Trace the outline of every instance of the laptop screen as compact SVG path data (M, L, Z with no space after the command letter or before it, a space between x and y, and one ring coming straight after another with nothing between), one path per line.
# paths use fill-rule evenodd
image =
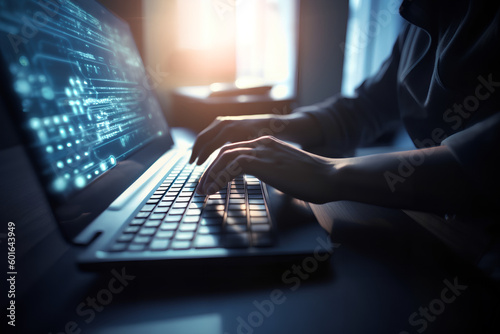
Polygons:
M4 71L11 77L6 90L13 105L14 115L48 193L59 209L64 205L73 207L73 216L77 217L90 210L96 214L95 206L102 210L103 204L95 205L86 203L92 194L80 195L98 181L107 177L125 161L134 160L133 155L146 148L151 152L135 159L134 168L122 168L119 178L113 178L101 183L101 187L93 187L93 193L97 194L100 201L108 204L149 166L155 158L172 143L163 114L151 88L151 79L146 73L127 24L93 1L51 0L0 0L0 47L4 64Z

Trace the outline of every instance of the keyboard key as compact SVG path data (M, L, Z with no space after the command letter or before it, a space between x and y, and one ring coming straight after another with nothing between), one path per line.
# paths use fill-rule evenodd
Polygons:
M151 221L147 221L144 225L146 227L157 227L161 224L161 220L149 220Z
M145 250L146 247L145 244L130 244L128 248L129 251L141 251Z
M228 233L237 233L246 232L248 229L247 225L230 225L226 224L224 230Z
M231 204L229 205L234 204L245 204L245 199L239 199L241 198L236 199L230 198L229 203Z
M161 200L159 199L150 199L145 203L148 204L156 204Z
M264 200L262 199L258 199L250 198L249 200L249 204L264 204Z
M187 207L188 205L188 203L186 202L178 202L177 200L177 202L173 204L172 208L183 208L183 209Z
M165 218L165 222L179 222L182 218L182 216L180 215L169 215Z
M200 209L188 209L186 213L187 216L200 216L202 212Z
M140 212L136 214L136 218L147 218L149 216L150 212Z
M233 199L243 199L245 198L245 194L235 194L231 193L230 196L230 200Z
M214 225L212 226L200 226L198 230L198 234L217 234L221 233L222 229L223 228L219 225Z
M129 226L122 232L125 233L135 233L139 231L140 227L141 226Z
M172 209L169 211L169 215L182 215L184 213L185 209L181 209L177 208L178 209Z
M146 236L151 236L155 234L156 230L156 228L152 227L144 227L139 231L139 235Z
M268 224L270 223L268 218L266 217L251 217L250 220L251 224Z
M122 236L121 234L117 240L117 242L129 242L133 239L135 235L133 234L122 234Z
M154 211L153 213L164 213L168 212L169 208L170 207L157 207Z
M145 244L150 242L151 238L150 236L144 236L138 235L133 239L133 243L140 244Z
M245 217L228 217L226 221L227 224L232 225L247 225L247 218Z
M182 232L177 232L175 235L175 239L178 240L191 240L193 239L195 234L194 232L184 231Z
M225 209L225 205L207 204L207 207L206 205L205 210L210 211L224 211Z
M190 223L188 224L181 224L181 225L179 229L181 231L196 231L196 230L198 226L199 225Z
M266 209L265 205L261 204L250 204L250 210L266 210Z
M250 216L253 217L266 217L267 215L267 211L262 211L250 210Z
M230 202L230 204L228 208L228 210L246 210L246 205L244 204L234 204Z
M197 223L199 220L200 219L199 216L185 216L183 220L184 223Z
M206 248L213 248L220 247L221 243L221 241L220 236L214 235L198 235L195 240L194 243L194 247L197 248L201 249Z
M166 250L168 248L170 241L171 240L165 239L156 239L152 241L149 247L151 250L156 251Z
M171 239L174 235L175 232L173 230L163 231L165 230L161 230L156 233L155 238L166 239Z
M151 212L155 207L155 205L153 204L148 204L144 205L140 211L143 212Z
M254 232L267 232L271 230L271 225L267 224L258 224L254 225L251 225L251 230Z
M178 197L176 201L177 202L189 202L191 198L192 197L186 197L180 196L182 197Z
M165 217L165 213L154 213L149 216L149 220L161 220ZM172 209L171 211L173 211Z
M206 205L205 208L209 207L212 208L216 209L216 206L221 205L225 207L225 205L226 201L221 199L217 200L208 200Z
M201 203L197 203L193 202L189 204L189 208L192 209L199 209L203 208L203 205L205 204Z
M176 230L178 227L179 223L165 222L167 223L163 223L160 227L161 230Z
M142 225L146 220L144 219L134 219L128 224L131 225L135 226Z
M231 210L229 211L228 212L228 217L246 217L246 209L245 211L239 210Z
M166 207L168 209L173 203L173 201L163 201L159 203L158 206L159 207Z
M171 244L171 248L176 250L189 249L191 244L191 242L190 241L178 240L174 240Z

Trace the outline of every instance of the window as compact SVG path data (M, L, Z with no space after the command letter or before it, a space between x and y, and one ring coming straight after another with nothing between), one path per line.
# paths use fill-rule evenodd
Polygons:
M233 79L237 86L242 86L268 84L275 85L274 89L284 95L293 94L295 89L297 42L297 22L298 0L254 0L250 1L236 0L177 0L177 49L215 55L210 58L214 61L210 66L216 66L221 71L228 70L228 67L234 66ZM234 63L226 59L230 48L234 48ZM195 79L192 84L197 84Z
M343 95L353 95L355 88L360 84L369 76L375 73L379 68L382 63L390 54L393 45L400 31L402 19L399 15L399 7L402 0L350 0L349 5L349 15L346 41L344 47L345 57L342 90Z

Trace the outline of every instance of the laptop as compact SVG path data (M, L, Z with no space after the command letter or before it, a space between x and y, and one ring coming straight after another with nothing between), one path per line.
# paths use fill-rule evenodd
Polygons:
M9 112L8 116L21 137L49 201L60 230L69 242L82 247L78 263L82 269L97 270L120 264L152 266L239 263L273 263L331 252L328 236L315 220L307 204L282 194L250 175L238 175L219 192L207 197L196 193L196 186L209 161L201 166L188 164L189 149L176 147L171 132L151 85L127 24L98 3L90 0L51 0L39 1L19 0L15 1L0 1L0 43L1 51L2 99Z

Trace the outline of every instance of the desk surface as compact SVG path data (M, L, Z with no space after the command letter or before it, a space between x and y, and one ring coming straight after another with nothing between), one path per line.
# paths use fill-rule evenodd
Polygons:
M348 202L341 202L314 208L317 214L334 222L332 234L336 247L332 256L318 269L311 263L297 263L308 270L282 278L287 269L293 272L293 267L277 268L273 271L242 273L237 271L189 273L176 271L163 276L134 272L126 267L98 274L79 271L74 261L81 249L67 245L58 232L45 200L21 150L16 147L2 151L1 182L2 223L15 221L17 233L16 329L9 327L8 333L211 333L223 334L248 333L487 333L485 326L497 325L500 313L498 290L474 268L454 255L438 240L402 211ZM2 240L2 254L6 254L4 238ZM23 201L31 203L27 208L20 205ZM2 305L6 299L2 284Z

